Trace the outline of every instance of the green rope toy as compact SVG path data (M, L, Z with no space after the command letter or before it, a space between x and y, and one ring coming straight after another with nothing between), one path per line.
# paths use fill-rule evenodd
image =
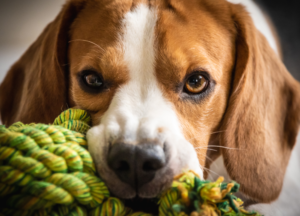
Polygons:
M7 128L1 124L0 129L0 215L19 216L35 215L40 216L48 215L55 216L83 216L87 215L92 216L150 216L150 214L139 212L134 212L128 208L117 198L111 197L108 189L103 181L97 176L95 166L87 148L85 133L89 129L90 117L85 111L76 109L69 109L56 118L53 125L37 124L25 125L19 122ZM171 188L158 197L159 216L188 216L244 216L248 215L259 216L256 212L246 212L242 206L243 202L231 193L238 192L239 186L236 182L224 183L222 176L215 182L204 181L199 179L197 175L192 172L187 172L175 178Z

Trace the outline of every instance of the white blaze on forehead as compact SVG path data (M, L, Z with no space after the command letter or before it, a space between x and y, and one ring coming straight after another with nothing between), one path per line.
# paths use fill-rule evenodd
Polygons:
M126 62L130 73L131 79L153 79L154 77L155 52L154 48L155 36L155 29L156 25L157 17L155 9L150 9L145 5L142 4L133 11L127 14L123 22L125 29L125 33L122 38L123 42L124 50L125 51L124 56Z
M123 34L121 37L121 45L123 49L124 58L130 77L129 82L120 88L113 99L112 106L115 111L118 110L121 115L118 118L119 123L121 123L121 129L124 137L133 140L138 141L138 139L154 139L157 134L158 127L168 127L172 126L172 131L176 133L181 134L180 126L172 106L163 96L163 94L158 85L155 74L155 32L157 17L155 8L151 9L146 5L142 4L125 15L123 22Z

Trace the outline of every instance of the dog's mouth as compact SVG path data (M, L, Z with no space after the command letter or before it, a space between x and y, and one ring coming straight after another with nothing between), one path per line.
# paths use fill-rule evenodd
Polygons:
M135 212L142 212L154 215L158 215L158 199L156 198L149 199L137 197L134 197L136 198L123 200L126 207L130 208L131 209Z

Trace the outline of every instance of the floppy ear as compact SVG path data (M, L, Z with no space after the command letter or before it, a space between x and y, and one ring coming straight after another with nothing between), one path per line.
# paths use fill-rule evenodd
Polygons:
M234 149L221 149L224 159L224 163L231 178L235 180L241 184L241 191L252 198L256 201L265 202L269 202L276 199L280 194L287 165L289 161L290 155L295 143L300 121L300 88L299 84L289 73L279 58L271 48L266 40L262 35L255 27L251 19L242 6L238 5L232 5L233 17L237 28L238 34L236 40L236 63L231 94L223 121L221 131L226 131L220 135L220 145Z
M82 5L81 0L73 1L68 1L54 21L48 25L39 37L13 66L9 71L0 87L0 110L2 122L7 125L17 121L21 121L25 123L35 122L48 123L52 123L55 117L59 115L62 110L66 109L68 98L67 94L68 80L67 52L68 36L68 31L71 24Z

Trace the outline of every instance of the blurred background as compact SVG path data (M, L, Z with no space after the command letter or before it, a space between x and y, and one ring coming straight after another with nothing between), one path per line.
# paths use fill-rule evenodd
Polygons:
M0 82L2 81L6 73L10 67L26 50L35 40L43 30L49 22L53 20L60 10L65 0L0 0Z
M52 21L59 11L65 0L0 0L0 73L0 82L2 81L6 73L10 67L22 54L38 36L49 22ZM284 61L287 67L294 77L300 80L300 0L256 0L267 12L274 22L277 28L283 47Z
M280 38L281 42L284 59L284 62L288 69L297 80L300 81L300 0L255 0L268 14L271 18L277 29L278 34Z

